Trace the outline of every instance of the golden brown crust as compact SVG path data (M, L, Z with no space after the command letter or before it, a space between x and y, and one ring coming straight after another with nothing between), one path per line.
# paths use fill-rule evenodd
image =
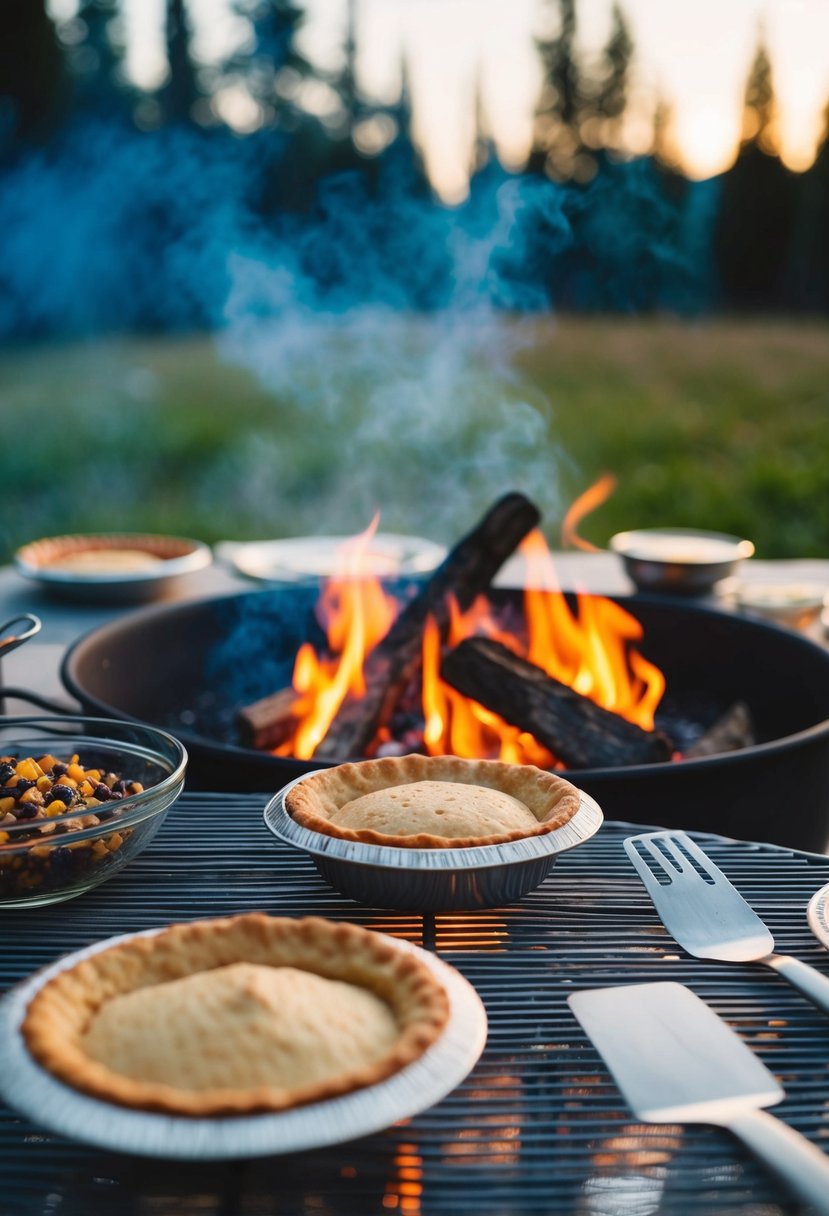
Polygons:
M153 936L135 938L94 955L48 981L31 1001L21 1029L28 1048L38 1063L66 1083L96 1097L130 1107L191 1116L234 1115L283 1110L340 1095L381 1081L415 1061L441 1035L449 1014L445 990L423 962L390 944L384 936L347 923L336 923L317 918L289 919L250 914L231 918L174 925ZM390 1006L401 1032L392 1050L375 1062L319 1082L288 1090L267 1086L247 1090L215 1089L187 1091L163 1084L134 1081L88 1058L79 1042L94 1013L111 997L239 961L271 966L291 966L366 987Z
M350 841L404 848L463 848L506 843L551 832L570 820L579 808L580 796L578 790L560 777L530 765L515 765L489 760L466 760L456 757L430 757L410 755L345 764L316 773L293 786L285 796L284 807L297 823L313 831ZM495 834L447 837L424 833L409 835L388 835L368 828L355 830L332 822L330 816L348 802L381 789L430 780L449 782L498 790L523 802L539 822L537 827Z

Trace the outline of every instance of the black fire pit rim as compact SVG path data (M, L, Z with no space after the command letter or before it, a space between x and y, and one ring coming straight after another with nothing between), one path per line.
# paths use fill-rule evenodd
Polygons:
M100 626L90 629L69 645L61 661L60 678L65 688L80 704L108 717L144 725L144 721L92 695L76 683L70 669L74 655L92 638L100 639L110 633L116 634L136 620L145 621L182 614L207 604L228 604L255 596L295 592L296 588L263 587L255 590L236 591L136 609ZM790 752L829 732L829 717L800 731L738 750L701 757L642 765L556 770L557 774L577 785L580 774L591 779L633 780L680 766L683 771L701 772L713 767L721 772L724 767L738 766L752 757L772 758L779 752ZM272 761L275 774L285 765L303 763L294 757L276 757L265 751L224 742L177 727L172 733L191 749L208 747L229 760L244 762L255 756L265 763ZM568 590L563 593L570 598L585 595L610 599L622 606L678 607L694 616L733 620L734 614L709 605L683 601L679 604L676 596L638 594L632 595L605 595ZM757 636L783 635L794 648L826 656L825 649L813 640L775 623L739 615L740 623ZM312 761L319 768L334 767L348 758L335 761ZM495 586L494 592L518 593L524 589Z

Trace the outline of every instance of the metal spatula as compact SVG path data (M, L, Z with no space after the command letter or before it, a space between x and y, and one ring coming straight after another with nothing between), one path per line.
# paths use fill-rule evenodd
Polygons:
M606 1063L633 1114L639 1121L657 1123L703 1123L728 1128L803 1200L824 1216L829 1216L829 1159L804 1137L761 1109L779 1102L785 1094L772 1075L743 1042L703 1001L682 984L662 982L577 992L568 998L570 1007Z
M813 968L790 956L774 953L774 938L768 929L722 872L685 832L663 831L629 836L624 842L624 847L652 898L655 908L667 930L686 951L696 957L733 962L757 962L774 969L823 1011L829 1014L829 980Z

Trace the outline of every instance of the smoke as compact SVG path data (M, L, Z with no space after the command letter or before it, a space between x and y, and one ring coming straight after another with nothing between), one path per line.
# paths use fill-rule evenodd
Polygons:
M168 331L216 323L227 288L226 256L251 222L246 196L253 150L240 141L213 141L196 131L172 128L161 137L144 137L127 126L90 123L72 130L59 144L23 157L0 178L0 338L76 337L151 329Z
M238 441L204 475L202 494L207 504L220 490L233 498L236 514L277 535L288 502L292 529L313 533L358 531L379 508L385 530L418 531L441 541L456 535L502 492L518 487L535 499L549 521L560 516L559 471L565 455L556 450L554 407L516 371L516 354L539 335L528 318L556 303L639 308L664 304L683 260L675 245L676 215L661 197L652 171L642 166L611 166L587 192L530 176L512 177L494 164L474 180L472 196L460 209L444 208L413 185L410 152L393 146L371 174L347 173L321 180L310 214L273 213L261 201L291 177L291 160L263 138L175 127L142 134L128 127L91 123L73 129L47 151L22 157L0 181L0 339L94 336L112 332L210 331L223 360L252 372L273 396L273 415L257 434L240 430Z
M457 533L503 491L518 485L552 513L558 508L557 471L539 455L551 449L551 409L538 394L531 396L515 369L515 353L530 340L530 330L499 308L500 300L537 308L540 288L519 278L520 248L531 208L543 214L560 246L570 239L557 187L502 177L485 202L460 215L402 195L369 200L348 179L336 183L315 222L272 246L229 259L231 284L218 343L223 357L251 369L285 407L304 417L312 447L311 468L294 469L294 445L270 444L254 461L247 492L267 496L268 483L289 487L306 532L357 531L380 509L384 529L421 531L440 540ZM443 273L432 289L442 297L429 313L416 312L406 293L406 266L434 267L440 261ZM425 277L416 284L420 293L430 286Z

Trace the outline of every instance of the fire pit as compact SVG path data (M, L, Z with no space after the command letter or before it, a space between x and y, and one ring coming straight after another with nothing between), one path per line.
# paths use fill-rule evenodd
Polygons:
M608 818L697 829L824 852L829 842L829 653L800 636L771 625L671 600L636 596L613 601L642 624L642 654L664 672L667 691L658 720L672 728L689 721L707 727L737 700L747 703L755 723L757 743L737 751L702 758L565 771L565 775L598 800ZM210 789L274 791L300 774L336 761L279 756L244 745L235 719L238 708L289 685L298 648L309 641L320 650L326 642L315 615L317 593L306 588L286 588L144 610L121 619L81 639L66 655L62 673L65 685L89 712L133 719L168 728L185 742L191 757L191 781ZM522 614L522 594L505 591L489 595L497 612ZM412 594L411 583L390 588L402 598Z

